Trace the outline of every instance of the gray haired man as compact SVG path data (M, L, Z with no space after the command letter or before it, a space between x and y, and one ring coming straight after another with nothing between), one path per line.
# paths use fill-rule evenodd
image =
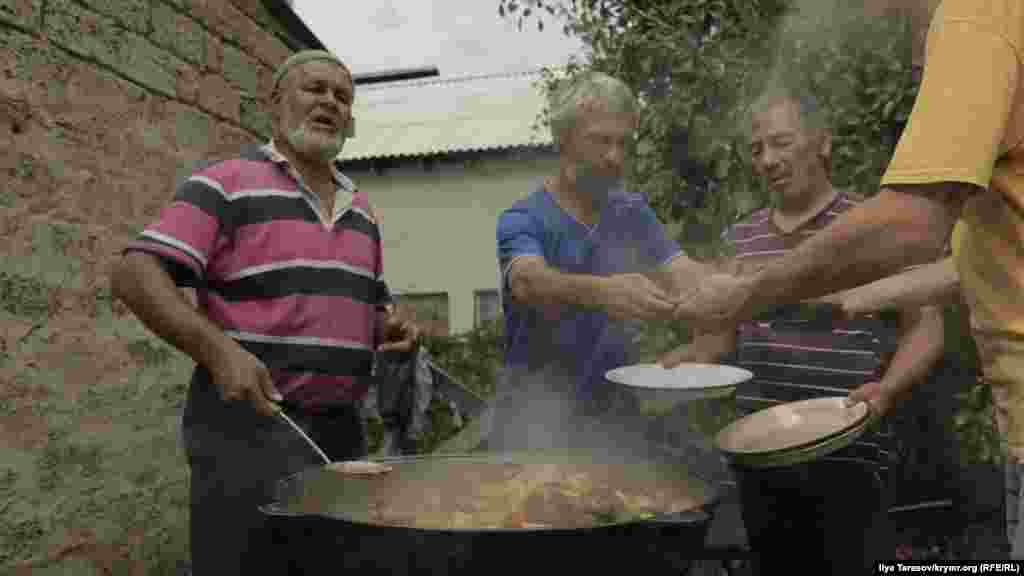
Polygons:
M622 81L593 71L564 84L551 99L551 130L560 154L559 172L543 180L534 192L501 213L497 226L497 250L501 276L505 329L505 366L501 394L488 444L495 448L548 447L554 440L563 441L586 426L573 420L578 415L602 416L623 399L604 378L605 371L638 361L630 326L634 322L669 317L676 295L698 280L703 267L687 257L667 233L642 194L623 190L629 148L639 117L637 99Z

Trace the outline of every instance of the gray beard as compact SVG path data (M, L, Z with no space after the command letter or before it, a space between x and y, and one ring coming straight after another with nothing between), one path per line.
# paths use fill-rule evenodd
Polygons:
M575 186L577 191L591 196L597 205L604 205L612 192L622 189L623 185L623 179L619 177L610 177L596 174L585 167L579 166L576 172Z
M288 142L296 152L309 158L315 158L324 162L329 162L337 158L343 148L346 138L340 134L329 140L309 133L305 126L301 126L287 135Z

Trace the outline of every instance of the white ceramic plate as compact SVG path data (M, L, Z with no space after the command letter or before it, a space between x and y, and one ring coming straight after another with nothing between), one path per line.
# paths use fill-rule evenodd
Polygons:
M668 370L657 364L641 364L621 367L607 372L606 377L611 382L626 386L642 400L663 403L723 397L734 393L736 385L752 378L753 374L746 370L732 366L716 364L685 363Z

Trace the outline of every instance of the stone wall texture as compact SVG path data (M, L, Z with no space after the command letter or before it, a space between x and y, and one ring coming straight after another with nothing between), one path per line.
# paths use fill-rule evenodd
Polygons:
M199 160L233 154L242 143L268 136L267 116L261 102L274 67L290 54L283 29L257 0L0 0L0 197L0 393L0 574L152 575L180 573L180 563L187 559L187 468L180 445L178 425L192 361L160 342L120 305L111 301L107 272L124 242L146 225L171 198L176 182Z

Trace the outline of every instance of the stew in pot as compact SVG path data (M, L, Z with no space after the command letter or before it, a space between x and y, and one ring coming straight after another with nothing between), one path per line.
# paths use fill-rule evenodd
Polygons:
M441 481L419 482L387 475L365 480L375 484L366 503L368 520L376 524L432 529L541 528L582 528L651 517L656 514L683 512L698 507L701 501L687 493L686 483L645 481L641 478L631 478L629 467L595 464L461 462L447 465L448 477ZM325 503L310 495L299 499L296 506L301 513L323 512Z

